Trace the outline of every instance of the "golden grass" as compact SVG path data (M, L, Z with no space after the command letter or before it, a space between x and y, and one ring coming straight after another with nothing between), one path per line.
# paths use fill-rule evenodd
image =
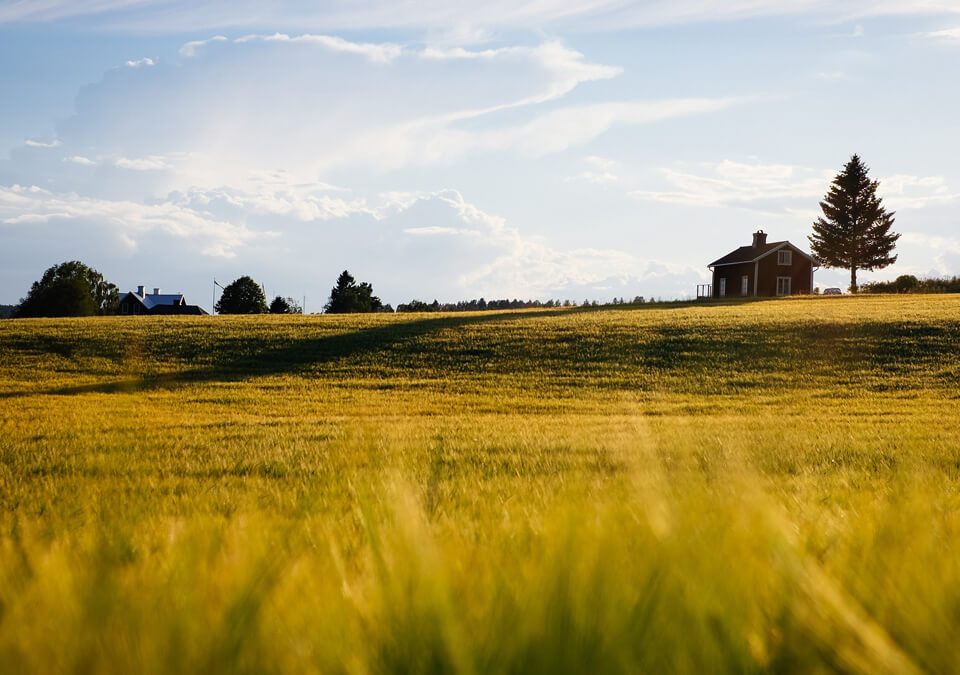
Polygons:
M960 627L960 295L804 299L738 304L409 316L137 318L0 321L0 673L303 672L702 672L733 671L956 672L960 666L953 639Z

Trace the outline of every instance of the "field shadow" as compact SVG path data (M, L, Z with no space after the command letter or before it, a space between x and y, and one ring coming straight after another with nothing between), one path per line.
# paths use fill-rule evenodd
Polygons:
M0 400L31 396L133 393L207 382L234 382L277 375L313 373L336 376L339 367L345 375L388 378L403 373L429 378L435 374L508 376L527 372L560 373L588 386L636 389L656 385L658 373L672 378L687 377L696 387L707 388L725 380L737 389L766 386L778 377L782 386L791 386L812 375L853 382L863 374L890 376L889 387L905 386L899 376L924 368L938 372L941 383L954 383L960 370L960 330L955 323L932 325L875 321L858 323L817 322L776 326L698 322L694 325L677 325L665 320L632 327L627 323L602 324L599 330L581 331L576 322L539 326L537 335L528 334L524 328L443 335L436 334L486 323L517 324L532 320L590 313L665 310L730 303L695 303L691 302L543 310L434 315L426 314L343 333L305 336L271 332L268 326L257 332L218 335L214 343L180 339L159 347L157 363L188 364L199 356L205 362L173 372L117 378L94 383L30 391L0 392ZM112 360L124 358L114 345L94 345L95 355L87 343L38 341L15 347L33 352L50 345L54 352L81 359L90 356ZM305 330L319 325L303 323Z
M186 384L216 381L241 381L245 379L302 372L314 367L407 345L406 352L417 351L410 348L419 339L441 331L490 322L511 322L568 315L575 312L599 311L604 308L575 308L547 311L525 312L496 312L458 316L447 315L386 324L354 331L298 340L280 345L266 337L261 339L245 337L240 346L235 345L215 356L212 365L169 373L134 377L106 382L53 388L38 392L0 392L0 399L15 398L39 394L56 395L75 395L91 393L132 393L154 389L171 389ZM396 349L398 358L404 353Z

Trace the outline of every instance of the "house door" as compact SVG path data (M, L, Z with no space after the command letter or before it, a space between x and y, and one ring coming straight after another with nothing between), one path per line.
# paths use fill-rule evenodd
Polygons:
M719 281L719 297L725 297L726 293L726 278L721 278Z
M741 296L747 296L749 293L749 275L743 275L741 282Z

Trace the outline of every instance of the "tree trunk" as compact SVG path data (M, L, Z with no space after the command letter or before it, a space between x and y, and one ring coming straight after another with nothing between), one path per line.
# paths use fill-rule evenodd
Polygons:
M854 294L858 293L857 275L857 271L858 271L856 267L851 267L851 277L850 292Z

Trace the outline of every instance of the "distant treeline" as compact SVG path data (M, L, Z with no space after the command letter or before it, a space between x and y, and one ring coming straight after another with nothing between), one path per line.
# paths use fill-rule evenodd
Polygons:
M398 304L396 312L449 312L472 311L501 310L536 308L546 308L588 306L602 306L595 300L585 300L580 306L576 301L566 300L527 300L509 299L487 300L482 298L465 301L461 301L454 303L441 303L436 300L430 303L419 300L413 300L407 303ZM631 301L621 298L614 298L612 302L602 303L606 305L632 305L643 304L647 301L641 296L637 296Z
M912 275L902 275L894 280L886 282L873 282L862 284L861 292L878 294L887 293L960 293L960 277L942 278L930 278L920 279Z
M13 312L16 308L16 305L0 305L0 319L7 318L11 316Z

